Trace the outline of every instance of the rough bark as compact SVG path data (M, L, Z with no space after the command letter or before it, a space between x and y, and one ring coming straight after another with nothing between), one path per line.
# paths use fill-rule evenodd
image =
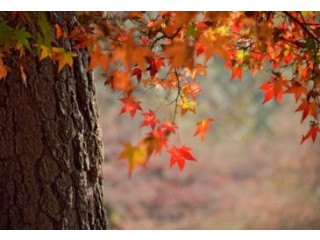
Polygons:
M101 164L102 166L102 147L95 97L95 91L92 74L87 72L88 57L85 51L77 51L78 57L74 58L74 68L66 67L58 73L56 64L49 59L39 62L36 53L31 53L22 59L28 79L23 85L18 66L19 56L12 56L8 64L11 70L5 81L0 81L0 229L106 229L106 223L103 205ZM57 13L48 17L48 21L59 22L68 31L76 21L72 13ZM72 43L68 40L63 40L58 44L70 51Z

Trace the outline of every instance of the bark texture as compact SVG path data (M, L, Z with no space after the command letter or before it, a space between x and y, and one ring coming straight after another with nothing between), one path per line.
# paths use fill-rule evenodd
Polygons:
M106 221L103 206L102 183L102 147L95 96L95 91L92 74L87 72L88 57L85 51L77 51L78 57L74 58L74 68L66 67L58 73L56 64L49 59L39 62L36 53L31 53L22 59L25 70L28 77L27 83L23 84L18 68L19 56L13 56L8 64L12 70L5 81L0 81L0 229L106 229ZM72 13L52 13L46 17L52 22L58 22L66 31L70 31L76 20ZM71 50L71 41L62 39L58 44L66 49ZM36 29L29 28L35 33Z

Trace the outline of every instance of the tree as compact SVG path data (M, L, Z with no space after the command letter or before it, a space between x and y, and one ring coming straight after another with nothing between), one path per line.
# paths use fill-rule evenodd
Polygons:
M102 161L102 147L97 119L97 109L95 101L95 91L91 73L86 71L88 56L84 50L78 50L73 60L73 68L64 68L58 72L57 67L50 59L39 61L36 51L29 51L33 47L31 43L36 35L38 41L50 42L51 25L58 22L60 27L65 31L77 24L74 14L68 13L35 13L17 16L13 19L2 13L2 18L11 19L5 25L2 21L0 26L2 49L10 46L6 44L22 44L20 51L11 52L10 58L5 58L8 74L5 80L0 82L0 94L1 98L0 111L1 126L0 147L0 189L1 193L0 222L0 229L106 229L106 221L103 206L101 165ZM67 38L56 42L56 46L71 48L71 43ZM9 37L13 35L12 31L16 34L18 42L12 43ZM26 79L22 83L20 73L26 75ZM10 24L17 24L20 28L11 28ZM38 25L34 26L30 23L37 19ZM43 36L37 36L37 32L42 32ZM28 52L22 53L25 47Z
M132 118L139 114L144 118L140 126L150 130L137 144L125 143L119 158L128 160L130 176L137 165L146 166L150 157L164 150L170 154L169 165L184 169L186 161L196 161L189 146L169 145L168 138L178 132L176 117L179 113L183 117L190 113L196 113L197 97L202 91L200 83L206 77L206 64L214 54L224 59L226 68L231 70L231 80L237 79L241 80L243 71L251 71L253 75L262 68L269 67L270 77L260 88L265 94L263 104L271 100L281 101L284 95L293 94L298 105L296 112L302 112L302 123L307 117L310 121L310 129L302 138L301 143L310 138L314 142L319 131L320 57L319 51L320 41L319 37L320 25L318 12L188 12L70 13L28 13L17 12L0 14L0 80L0 144L1 199L4 204L0 207L2 216L0 224L1 228L32 228L102 229L106 226L102 204L101 175L102 154L91 71L97 67L102 69L106 84L119 94L122 107L120 114L129 114ZM168 104L172 107L168 119L160 119L154 109L142 109L139 94L159 88L167 93ZM197 122L194 135L203 141L214 119L210 116Z

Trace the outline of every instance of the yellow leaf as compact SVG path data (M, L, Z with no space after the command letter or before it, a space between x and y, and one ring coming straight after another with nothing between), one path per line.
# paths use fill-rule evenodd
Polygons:
M54 47L52 48L53 56L52 54L52 59L58 61L58 72L60 72L62 68L66 65L69 65L72 69L73 65L73 57L76 57L77 55L77 54L70 51L66 52L63 48L58 48Z
M250 56L249 52L242 49L238 50L237 49L236 58L237 60L242 62L250 57Z
M191 111L191 112L195 113L195 108L197 104L196 102L188 100L188 99L184 97L183 96L182 101L179 102L178 105L181 109L181 115L184 115L187 111Z
M229 26L225 25L223 25L219 27L214 30L214 32L215 32L221 35L221 36L225 36L228 35L229 31Z
M52 58L52 52L50 48L46 46L42 45L39 47L41 48L41 52L39 60L41 61L42 60L47 57Z
M129 166L128 164L129 175L131 175L132 171L133 171L137 164L144 165L145 165L147 158L147 151L145 147L141 146L133 146L129 143L124 143L124 149L121 154L120 153L119 159L127 159Z

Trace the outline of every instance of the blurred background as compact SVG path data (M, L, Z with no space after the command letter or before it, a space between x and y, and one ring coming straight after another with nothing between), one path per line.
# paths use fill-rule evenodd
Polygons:
M225 70L223 61L216 57L210 63L207 79L201 80L201 86L204 92L198 100L197 114L187 113L184 118L176 117L179 127L179 139L172 135L170 141L191 146L198 162L188 161L182 173L176 166L169 168L169 156L164 153L151 159L146 169L138 166L134 171L131 178L128 178L127 161L117 159L122 149L122 143L128 141L134 144L145 135L144 129L139 128L142 119L138 117L131 119L127 114L119 115L121 104L116 93L112 93L104 84L104 80L99 73L95 73L101 126L104 144L104 200L107 211L110 229L320 229L320 143L318 139L314 144L309 140L300 146L301 135L308 131L308 121L301 125L301 113L295 113L296 106L293 96L286 96L282 104L272 101L262 105L263 93L257 88L270 77L268 71L263 70L253 79L249 73L245 73L241 82L237 80L230 82L230 71ZM142 108L146 111L151 108L164 120L172 114L174 106L169 104L161 90L154 89L142 91L138 98L143 102ZM198 136L193 137L196 127L196 123L206 117L214 118L211 130L202 144Z

